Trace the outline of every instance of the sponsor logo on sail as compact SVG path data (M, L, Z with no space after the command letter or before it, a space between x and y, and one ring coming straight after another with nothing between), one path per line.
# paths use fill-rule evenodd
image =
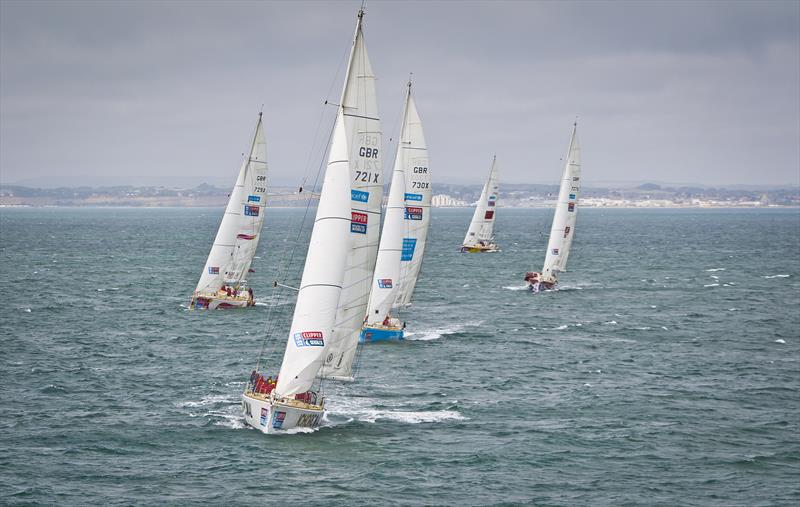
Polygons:
M407 201L422 201L423 196L421 194L409 193L405 193L403 198Z
M366 234L367 231L368 215L364 213L356 212L351 212L351 232L362 234Z
M251 195L249 195L247 201L250 202L254 202L258 203L261 202L261 196Z
M393 286L392 279L378 279L377 283L379 288L392 288Z
M575 192L579 191L579 187L577 186L572 186L571 189L571 191Z
M351 200L359 202L367 203L369 199L369 192L352 189L351 192Z
M571 229L569 226L566 226L564 230L564 236L562 237L566 238L569 234Z
M552 254L554 255L558 255L559 253L559 249L557 248L553 248L552 250Z
M571 202L569 203L568 204L568 211L570 212L574 212L575 204L576 203Z
M571 199L575 200L576 198L576 194L569 194L569 199Z
M244 215L247 216L252 216L256 217L259 216L259 206L257 206L245 205L244 210Z
M219 269L221 269L217 266L209 266L208 269L208 273L212 275L216 275L219 274Z
M423 214L423 209L419 207L405 207L405 219L410 220L422 220Z
M491 201L488 201L488 206L490 207L494 207L496 204L497 203L493 200L489 200Z
M306 331L293 334L293 338L297 347L316 346L324 346L324 342L323 333L319 331Z
M411 261L413 257L417 240L416 238L403 238L401 257L401 261Z
M256 238L256 235L241 234L237 234L237 239L250 240L252 240Z
M485 220L489 220L493 219L494 211L492 210L488 210L490 211L486 211L485 214L484 218Z
M576 176L572 178L572 181L575 182L579 181L581 179L577 176Z
M273 428L278 429L282 428L282 424L284 423L286 412L280 411L276 412L275 412L273 419L273 423L272 424Z

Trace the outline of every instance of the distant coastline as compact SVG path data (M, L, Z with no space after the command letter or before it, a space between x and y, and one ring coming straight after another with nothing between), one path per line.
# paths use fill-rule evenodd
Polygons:
M229 197L228 190L204 184L191 188L179 188L155 186L67 187L48 189L19 186L0 185L0 207L127 207L150 208L179 207L225 207ZM652 209L697 208L759 208L800 207L800 187L789 187L766 189L671 187L647 183L631 187L605 188L585 187L580 198L581 206L588 208ZM501 186L499 208L552 208L558 190L555 185L533 185L508 184ZM481 185L458 185L443 183L436 185L433 206L440 208L457 208L472 207L480 195ZM318 196L305 188L271 187L267 200L267 206L277 208L306 207L309 198L316 200Z

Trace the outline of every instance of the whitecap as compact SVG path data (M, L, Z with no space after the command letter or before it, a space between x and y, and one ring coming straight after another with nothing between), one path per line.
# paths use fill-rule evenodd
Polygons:
M787 278L791 276L788 274L779 274L775 275L764 276L762 277L766 279L783 278Z
M404 334L404 338L411 341L427 341L437 339L443 336L457 333L468 327L473 327L480 326L484 321L474 321L457 324L447 327L434 329L414 331L406 331Z
M388 410L368 409L366 413L358 417L358 421L374 423L381 419L395 421L410 424L433 423L451 420L468 420L465 416L461 415L458 411L452 410L426 411L398 411Z
M177 403L175 405L182 408L187 407L197 407L204 406L217 403L228 402L232 402L236 400L228 395L208 395L197 401L188 401Z
M712 283L714 284L707 284L703 286L705 287L717 287L721 284L717 283Z
M711 272L724 271L727 269L725 268L710 268L712 269L708 269L704 270L707 272Z
M529 289L527 285L522 285L518 286L507 286L501 287L504 289L515 291L525 290Z
M614 320L609 321L605 322L604 321L604 325L615 325L619 324Z
M786 341L782 339L781 340L780 338L775 340L775 343L784 344L786 343Z

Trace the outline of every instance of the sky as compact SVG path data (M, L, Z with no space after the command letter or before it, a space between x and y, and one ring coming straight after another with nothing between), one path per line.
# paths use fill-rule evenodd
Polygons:
M577 116L584 183L631 182L693 183L708 185L800 185L800 2L516 1L369 1L365 5L364 36L377 81L386 155L394 152L389 139L397 136L406 80L413 73L414 92L425 131L434 181L481 184L496 153L502 183L558 183L572 124ZM336 109L324 101L338 101L360 0L272 2L26 1L0 0L0 183L47 187L116 184L192 186L205 182L224 187L232 185L262 106L272 184L297 185L304 175L317 173ZM386 156L385 172L393 158Z

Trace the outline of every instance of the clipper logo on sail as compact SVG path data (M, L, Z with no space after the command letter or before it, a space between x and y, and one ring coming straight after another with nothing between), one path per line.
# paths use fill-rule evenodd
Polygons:
M212 275L218 275L219 273L219 267L213 266L209 266L208 269L208 273Z
M296 347L317 346L324 346L323 333L318 331L307 331L305 332L295 333L293 336L295 343Z
M419 207L405 207L405 220L422 220L423 213L423 209Z
M417 238L403 238L401 258L401 261L411 261L413 257L415 249Z
M351 192L351 200L359 202L367 203L369 199L369 194L368 192L352 189Z
M393 286L392 279L378 279L377 283L379 288L392 288Z
M351 232L362 234L366 234L367 231L368 215L364 213L356 212L351 212Z
M245 205L244 210L244 215L247 216L252 216L256 217L259 216L259 208L260 207L256 206Z
M492 207L495 206L496 202L496 195L491 195L489 198L488 202L488 206Z
M405 193L404 196L404 200L409 201L419 201L421 202L423 197L421 194L409 193Z
M261 201L261 197L259 196L253 195L249 195L248 198L248 202L254 202L258 203Z

